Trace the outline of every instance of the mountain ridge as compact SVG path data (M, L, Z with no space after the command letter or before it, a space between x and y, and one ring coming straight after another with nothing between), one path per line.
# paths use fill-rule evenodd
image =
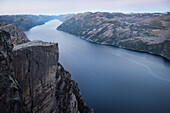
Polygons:
M146 52L154 54L160 55L170 60L170 46L169 48L170 42L170 13L134 13L128 14L118 13L96 12L94 13L89 12L85 13L80 13L71 17L71 18L62 23L57 29L77 36L89 41L101 44L110 45L133 50Z
M5 22L9 23L14 24L20 29L23 31L28 31L29 29L38 25L41 25L48 21L55 19L57 19L63 22L64 21L71 17L72 16L74 15L72 14L69 14L65 15L50 15L52 16L46 15L0 15L0 22Z

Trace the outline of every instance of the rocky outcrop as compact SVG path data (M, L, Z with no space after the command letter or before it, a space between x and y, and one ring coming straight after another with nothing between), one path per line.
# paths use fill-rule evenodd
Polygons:
M71 80L71 76L69 72L64 69L58 61L59 57L58 44L56 43L51 43L39 41L35 41L19 44L15 44L13 49L10 33L5 32L0 30L0 109L0 113L93 113L93 110L87 107L84 101L81 96L77 83L75 81ZM22 39L20 36L19 38L21 41ZM12 31L13 29L9 30ZM11 26L13 25L8 25ZM18 31L13 31L16 32Z
M16 45L13 50L13 65L15 68L14 70L16 79L20 85L23 90L22 95L24 102L26 105L30 113L56 113L54 112L61 113L92 113L93 111L86 106L84 101L81 97L77 84L72 80L71 79L71 75L66 71L64 69L58 62L58 45L54 43L50 43L39 41L34 41L26 43L20 45Z
M29 42L29 40L23 31L20 30L16 25L4 22L1 22L0 25L0 29L9 33L10 33L12 44L20 44L24 43Z
M58 107L57 112L60 113L93 113L94 111L86 106L85 102L82 98L80 94L80 89L79 91L78 85L75 81L71 80L71 75L68 71L64 70L64 69L61 64L58 64L58 70L56 78L57 80L56 94L57 104L57 109Z
M66 21L61 24L57 29L60 30L64 31L82 38L87 40L93 42L101 44L110 45L116 46L128 49L147 52L154 54L160 55L170 60L169 47L170 49L169 42L170 44L169 38L170 40L170 15L169 13L165 14L157 13L133 13L129 14L117 13L111 13L99 12L93 13L89 12L87 13L82 13L75 15Z
M19 45L15 45L14 49L13 50L13 63L15 75L16 79L20 85L23 91L22 94L23 99L30 113L55 113L56 105L55 91L56 83L56 78L55 80L57 70L58 56L58 45L53 43L47 43L39 41L32 41L34 42L30 42Z
M13 46L11 43L10 34L4 31L1 31L0 29L0 113L27 113L27 109L25 105L24 104L21 94L21 90L22 90L20 86L17 81L16 81L14 72L12 64L12 50Z

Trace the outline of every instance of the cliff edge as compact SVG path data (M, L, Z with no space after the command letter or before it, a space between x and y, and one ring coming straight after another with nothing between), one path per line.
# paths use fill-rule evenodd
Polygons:
M23 99L21 95L21 92L22 90L16 79L15 80L14 68L12 64L12 50L13 46L11 42L10 35L9 33L0 30L0 113L28 113L27 109L23 101Z
M51 43L39 41L29 41L25 43L19 44L15 44L13 49L13 46L10 33L1 30L0 33L0 92L0 112L5 113L93 113L93 110L87 107L85 103L80 94L80 91L76 82L71 79L71 74L63 68L61 64L60 65L58 61L59 57L58 43Z

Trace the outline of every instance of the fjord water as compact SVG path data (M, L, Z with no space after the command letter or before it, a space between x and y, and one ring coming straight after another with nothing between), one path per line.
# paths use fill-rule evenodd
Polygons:
M37 26L33 28L26 32L27 35L30 40L41 40L51 42L57 42L59 45L59 49L60 55L59 60L66 70L68 70L71 74L73 79L78 82L81 93L86 102L88 106L94 109L95 113L170 113L170 62L161 57L153 55L146 53L131 51L114 47L101 45L89 42L80 38L66 33L61 31L57 31L56 28L62 23L57 20L52 20L43 25Z

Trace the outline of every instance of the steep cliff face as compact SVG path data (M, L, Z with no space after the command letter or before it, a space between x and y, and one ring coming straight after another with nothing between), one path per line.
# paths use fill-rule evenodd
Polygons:
M75 81L71 80L71 75L68 71L64 70L64 69L61 64L58 64L58 70L56 78L57 80L56 94L57 104L57 112L60 113L93 113L94 111L86 106L85 102L82 98L80 94L80 89L79 91L78 85Z
M27 113L27 109L25 105L24 104L21 94L21 90L19 85L15 78L15 76L12 64L12 50L13 46L11 43L10 34L4 31L1 31L0 29L0 113Z
M15 45L15 46L13 50L13 64L14 68L15 76L18 82L23 90L22 95L24 101L30 113L38 113L36 112L43 113L50 113L55 112L56 102L55 96L56 78L55 80L57 70L58 56L58 45L53 43L53 44L43 42L39 41L32 41L34 42L23 43L25 44Z
M0 29L9 33L10 33L12 44L20 44L28 42L29 40L23 31L20 30L16 25L8 23L2 22L0 24Z
M48 43L40 41L34 41L26 43L20 45L16 45L13 50L13 64L14 68L15 76L20 85L23 90L22 95L24 102L26 105L30 113L56 113L54 112L61 113L92 113L93 111L86 106L84 101L81 97L77 84L72 80L71 81L71 76L69 72L65 71L63 67L58 63L58 45L54 43Z
M59 57L58 44L56 43L51 43L39 41L35 41L19 44L15 44L13 49L13 47L10 34L5 31L0 31L0 109L0 113L93 113L93 110L87 107L85 103L80 94L78 86L72 79L71 81L71 76L69 72L68 72L60 65L58 61ZM23 38L18 38L21 39Z
M66 21L61 24L61 25L56 29L61 30L80 37L89 41L94 42L101 44L112 45L129 49L148 52L153 54L157 54L165 57L170 60L170 55L168 54L169 50L170 36L170 15L168 12L167 14L155 13L151 14L147 13L132 14L114 13L104 13L100 12L92 13L88 12L90 13L82 13L75 15ZM162 44L164 45L166 46L162 46ZM135 44L133 43L138 42ZM141 42L143 43L138 43ZM130 45L132 44L133 46Z

